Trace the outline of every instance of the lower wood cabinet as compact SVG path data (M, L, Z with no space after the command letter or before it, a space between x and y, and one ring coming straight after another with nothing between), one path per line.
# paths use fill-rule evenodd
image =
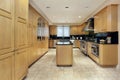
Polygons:
M14 54L12 51L11 53L3 54L5 55L0 55L0 80L14 80Z
M80 48L80 41L79 40L75 40L74 43L76 48Z
M98 57L93 54L91 48L92 48L92 44L94 43L88 42L87 46L88 44L88 47L87 48L89 57L91 58L97 63L102 66L116 66L118 63L118 45L116 44L99 44L99 51L98 49L99 53L99 56Z
M116 44L109 45L108 43L108 45L100 44L99 49L99 54L100 52L99 57L99 64L102 65L107 65L107 66L111 65L115 65L115 67L118 63L118 45Z
M16 51L15 54L15 80L21 80L26 76L28 67L27 58L27 49L21 49L23 50Z

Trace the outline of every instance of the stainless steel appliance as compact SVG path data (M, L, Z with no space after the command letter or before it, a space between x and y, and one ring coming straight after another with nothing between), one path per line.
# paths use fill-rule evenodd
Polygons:
M80 48L81 52L85 54L86 56L87 54L87 42L84 40L80 40Z
M99 57L99 44L95 43L93 43L91 47L92 53L94 55L98 57Z

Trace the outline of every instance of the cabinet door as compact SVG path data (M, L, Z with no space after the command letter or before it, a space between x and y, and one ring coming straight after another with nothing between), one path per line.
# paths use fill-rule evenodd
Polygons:
M28 36L27 40L28 46L32 46L33 44L33 28L31 24L30 23L27 29L27 38Z
M3 80L14 80L14 53L8 53L4 55L1 55L0 58L0 79Z
M0 55L6 53L10 52L14 50L14 4L13 0L0 0L0 3L2 3L0 6Z
M82 34L82 28L83 30L82 26L78 26L77 29L77 33L78 35Z
M57 27L53 25L51 26L50 27L50 35L57 35Z
M95 15L94 22L94 27L95 33L99 32L101 27L102 27L101 24L101 18L100 13L98 13Z
M28 66L27 59L27 51L26 50L28 49L25 49L17 51L15 53L15 80L22 80L22 78L26 75Z
M15 0L16 4L15 2L16 5L15 6L16 10L15 8L16 13L16 17L26 20L27 20L28 16L28 0Z
M24 48L27 46L27 24L23 22L18 21L15 27L15 49L19 49Z
M70 34L73 35L77 35L77 30L78 32L76 24L75 26L71 26L70 29Z
M100 32L106 32L107 30L107 9L105 8L101 11L100 15L101 14L100 18L101 16L101 25Z

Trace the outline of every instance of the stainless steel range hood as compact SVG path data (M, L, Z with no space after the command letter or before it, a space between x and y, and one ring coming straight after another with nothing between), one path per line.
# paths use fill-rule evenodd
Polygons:
M86 25L83 30L84 31L89 31L87 32L91 31L94 31L94 18L89 18L86 23Z

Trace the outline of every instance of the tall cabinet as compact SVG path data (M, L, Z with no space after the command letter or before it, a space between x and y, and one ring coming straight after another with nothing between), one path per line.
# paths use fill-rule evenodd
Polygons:
M15 0L15 80L21 80L27 73L28 66L27 59L27 36L28 20L28 0Z
M0 0L0 4L1 2L0 7L0 79L3 80L14 80L14 0Z

